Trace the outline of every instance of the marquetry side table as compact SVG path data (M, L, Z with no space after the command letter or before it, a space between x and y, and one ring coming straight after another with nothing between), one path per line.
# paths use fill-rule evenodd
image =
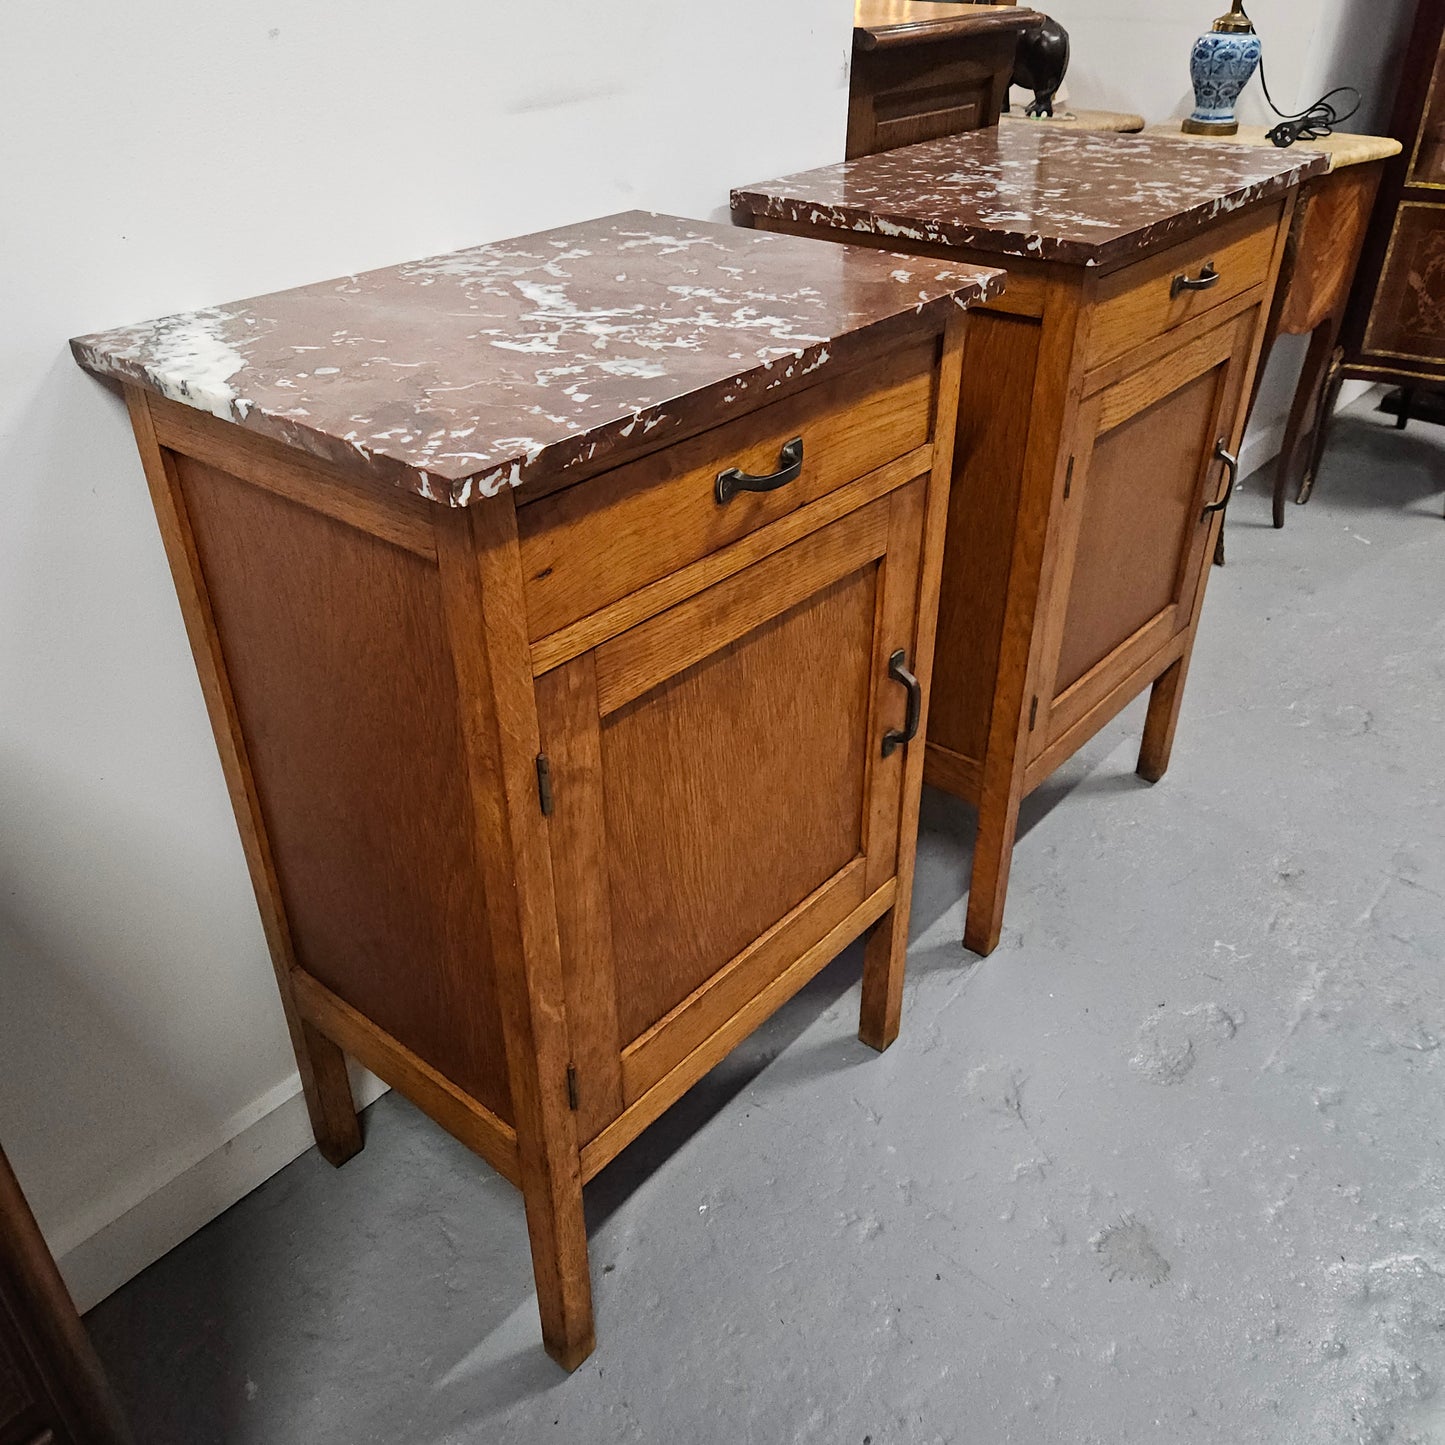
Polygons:
M1338 366L1340 335L1375 201L1388 161L1403 149L1398 141L1385 137L1339 133L1313 141L1299 141L1297 149L1321 151L1330 159L1330 171L1303 184L1266 330L1263 353L1251 400L1251 411L1273 347L1279 335L1309 336L1309 347L1295 392L1275 473L1273 496L1274 527L1283 527L1287 492L1294 486L1298 502L1308 501L1328 428L1324 410L1332 370ZM1274 148L1263 126L1243 126L1235 137L1182 136L1175 121L1150 127L1147 133L1186 141Z

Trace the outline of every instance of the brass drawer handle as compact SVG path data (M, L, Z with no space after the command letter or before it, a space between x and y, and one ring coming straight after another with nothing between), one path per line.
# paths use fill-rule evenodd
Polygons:
M900 747L905 746L916 738L921 722L921 687L919 681L906 665L906 653L904 649L897 649L891 655L889 665L889 676L907 689L907 707L905 725L902 730L891 729L885 733L882 743L882 756L887 758Z
M1183 292L1188 291L1192 292L1209 290L1219 283L1221 275L1215 268L1214 262L1210 260L1205 263L1198 276L1192 278L1183 273L1176 275L1171 284L1171 299L1175 299Z
M742 491L764 493L779 489L799 476L803 463L804 445L802 437L796 437L781 448L778 471L766 476L751 475L738 468L731 468L718 474L715 485L715 497L718 505L725 505L736 495Z
M1206 505L1203 509L1201 521L1206 521L1214 512L1223 513L1228 507L1238 481L1239 467L1238 456L1229 452L1225 438L1221 437L1216 442L1215 457L1225 464L1227 484L1221 498L1213 504Z

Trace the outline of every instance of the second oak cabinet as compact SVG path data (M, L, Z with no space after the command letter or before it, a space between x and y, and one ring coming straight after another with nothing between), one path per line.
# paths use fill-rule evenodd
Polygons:
M1298 182L1327 163L1322 156L1270 154L1125 136L1060 133L1022 123L915 146L734 191L734 218L751 226L1008 268L1008 290L972 315L963 370L925 779L977 805L979 816L965 934L968 947L988 954L999 942L1020 801L1143 690L1153 688L1139 759L1139 774L1157 781L1168 767L1212 553L1236 474L1247 400Z

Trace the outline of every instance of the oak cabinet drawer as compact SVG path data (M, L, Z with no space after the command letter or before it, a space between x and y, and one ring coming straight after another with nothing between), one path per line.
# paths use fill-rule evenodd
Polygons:
M936 348L932 341L894 352L885 361L790 397L598 478L518 507L518 525L530 641L536 641L926 445L931 436ZM724 503L718 499L718 474L735 468L752 477L768 477L790 469L794 440L802 440L802 462L792 477L769 491L738 490Z
M1086 348L1086 368L1107 362L1239 296L1268 279L1280 212L1272 205L1228 219L1195 238L1102 280Z

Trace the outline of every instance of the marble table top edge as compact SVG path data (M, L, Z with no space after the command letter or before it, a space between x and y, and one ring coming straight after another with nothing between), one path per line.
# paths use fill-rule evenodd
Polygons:
M1005 127L1001 133L972 132L735 189L731 200L735 211L840 230L976 250L994 256L1100 267L1189 237L1216 218L1270 200L1328 168L1319 152L1279 157L1252 152L1223 154L1216 146L1189 147L1189 165L1181 170L1176 155L1183 143L1133 135L1062 132L1043 134L1026 127Z
M88 371L143 389L453 508L585 466L589 472L746 411L818 371L850 364L883 338L940 326L943 312L1000 295L1006 278L995 269L854 247L840 265L831 244L643 212L627 213L72 339L74 358Z

